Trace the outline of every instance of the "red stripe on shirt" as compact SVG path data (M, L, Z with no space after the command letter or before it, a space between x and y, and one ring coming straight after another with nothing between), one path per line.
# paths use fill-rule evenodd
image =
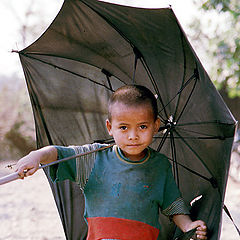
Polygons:
M90 218L87 218L88 224L88 235L87 240L113 239L128 240L156 240L159 234L159 229L156 228L149 225L148 224L133 220L119 218L109 217L94 217Z

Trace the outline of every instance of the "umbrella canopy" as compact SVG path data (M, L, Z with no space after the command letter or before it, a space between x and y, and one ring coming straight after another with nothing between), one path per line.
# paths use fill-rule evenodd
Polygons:
M66 0L56 18L44 34L34 43L19 53L26 79L34 113L38 147L51 144L64 145L79 145L98 141L107 142L111 141L105 127L105 120L107 116L107 101L112 92L122 85L134 83L144 85L153 91L158 100L159 114L162 121L162 126L151 146L167 156L172 163L174 176L186 202L190 203L193 199L200 198L191 206L192 217L206 221L210 232L209 239L218 239L220 234L221 216L229 164L229 160L236 122L206 73L179 24L171 8L155 9L144 9L115 5L94 0ZM63 224L67 239L85 239L87 228L83 218L84 198L78 186L68 181L54 184L50 182ZM160 239L171 239L175 233L175 227L164 217L160 215L160 221L163 226Z

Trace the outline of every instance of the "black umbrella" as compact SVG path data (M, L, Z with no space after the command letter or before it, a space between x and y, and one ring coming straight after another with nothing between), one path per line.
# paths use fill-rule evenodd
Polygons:
M151 147L167 155L172 164L175 178L186 202L192 202L192 217L206 221L210 231L209 239L218 239L220 234L221 216L228 173L230 155L236 123L228 108L213 85L182 30L171 8L157 9L144 9L121 6L90 0L66 0L56 18L44 34L34 43L19 53L26 79L31 100L35 119L38 147L52 144L65 145L90 143L96 141L111 142L105 127L105 120L107 116L106 108L108 99L114 90L125 84L137 83L146 86L152 90L158 99L159 115L162 121L162 126ZM83 217L84 199L77 185L68 181L51 185L63 224L67 239L85 239L87 230ZM175 233L175 228L165 217L161 216L160 220L163 227L160 239L171 239Z

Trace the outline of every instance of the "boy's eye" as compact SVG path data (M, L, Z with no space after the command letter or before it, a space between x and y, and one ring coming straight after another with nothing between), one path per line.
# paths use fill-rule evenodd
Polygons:
M125 126L120 126L121 131L122 130L126 130L128 128Z
M140 129L146 129L148 127L146 125L142 125L141 124Z

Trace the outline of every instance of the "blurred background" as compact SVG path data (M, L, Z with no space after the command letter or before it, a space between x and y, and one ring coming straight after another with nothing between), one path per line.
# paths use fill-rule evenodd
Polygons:
M21 65L16 51L20 51L36 40L47 28L53 20L61 7L63 0L20 0L1 0L0 5L1 31L0 46L0 172L7 174L11 173L5 166L13 160L19 159L35 148L35 136L34 121ZM135 0L113 0L110 2L130 4L140 7L159 7L163 4L171 5L189 40L209 75L236 119L240 120L240 0L228 0L224 1L214 0L187 0L183 1ZM0 239L42 239L65 239L50 189L43 173L39 171L35 177L23 181L17 181L0 187ZM226 197L225 202L238 226L240 226L240 158L239 134L237 132L233 150ZM239 239L237 232L228 217L224 213L221 240L234 240ZM40 192L43 197L39 197Z

